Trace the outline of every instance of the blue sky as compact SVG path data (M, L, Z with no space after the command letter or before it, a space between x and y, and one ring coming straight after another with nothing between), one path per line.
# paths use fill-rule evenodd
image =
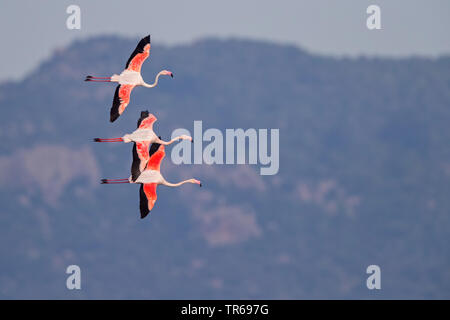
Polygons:
M153 42L170 45L191 42L204 37L235 37L257 39L293 44L313 52L329 55L368 55L401 56L417 55L434 56L450 54L450 41L448 35L450 28L450 0L395 0L344 0L290 1L252 0L240 1L236 0L218 1L211 0L167 1L132 0L128 1L89 0L53 1L14 0L0 3L0 28L2 43L0 80L20 79L58 48L66 45L75 39L85 38L101 34L116 34L138 38L151 32ZM366 26L366 8L372 4L380 5L382 30L369 31ZM67 30L66 25L66 9L71 3L81 7L81 30Z

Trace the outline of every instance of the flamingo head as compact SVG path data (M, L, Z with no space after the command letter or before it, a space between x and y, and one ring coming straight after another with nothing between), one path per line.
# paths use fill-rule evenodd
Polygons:
M172 77L172 79L174 75L171 71L167 70L162 70L161 73L161 75L167 75Z
M181 135L180 138L180 139L189 140L192 142L193 142L193 138L189 136L185 135Z
M201 188L202 187L202 183L198 180L194 179L190 179L190 182L194 184L198 184Z

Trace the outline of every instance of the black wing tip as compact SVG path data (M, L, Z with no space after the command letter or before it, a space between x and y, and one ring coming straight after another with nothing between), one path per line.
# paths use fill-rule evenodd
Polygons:
M93 138L93 140L92 138L93 142L100 142L100 138Z
M110 117L110 121L111 123L115 121L119 118L120 115L117 113L111 113Z
M132 157L133 159L131 169L131 176L133 183L138 178L141 173L139 169L139 167L140 161L136 150L136 148L137 150L135 141L132 150Z
M140 215L141 213L141 219L143 219L148 216L149 212L151 211L147 210L149 211L142 211L142 209Z
M150 44L151 40L151 36L149 35L146 36L140 40L138 44L136 49L140 49L141 52L147 44Z
M119 90L121 85L119 84L116 88L113 100L112 106L110 112L110 122L114 122L120 116L119 109L121 103L120 102L119 95Z
M141 184L140 189L140 215L141 219L143 219L148 215L150 211L148 207L148 200L143 189L143 184Z

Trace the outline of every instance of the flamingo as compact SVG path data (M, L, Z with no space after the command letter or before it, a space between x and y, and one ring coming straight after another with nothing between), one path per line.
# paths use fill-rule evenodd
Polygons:
M160 164L165 156L164 145L156 143L152 143L150 150L150 157L147 163L145 170L140 174L136 180L132 180L132 178L124 179L102 179L101 184L121 184L130 183L141 184L140 189L140 209L141 219L145 218L153 208L157 199L156 189L158 185L164 185L170 187L177 187L187 183L197 184L202 187L201 181L193 178L178 182L179 183L171 183L165 180L160 171Z
M153 124L157 121L157 117L147 111L142 111L140 119L138 120L137 129L130 134L126 134L122 137L118 138L107 138L109 139L95 138L92 140L95 142L123 142L127 143L132 142L148 142L150 146L153 143L157 143L165 145L169 145L175 142L183 139L193 141L192 137L186 135L182 135L174 138L169 141L163 141L157 136L153 130Z
M168 70L161 70L156 76L153 84L149 84L144 81L141 75L141 68L144 61L149 57L151 44L150 43L150 34L142 39L140 41L128 60L125 68L120 75L115 74L110 77L97 77L88 75L85 80L91 82L116 82L120 84L116 88L112 105L110 112L110 122L114 122L123 112L128 105L130 100L130 94L134 87L139 86L143 86L148 88L152 88L156 86L161 75L170 75L173 79L173 73Z
M149 158L149 146L153 143L158 143L164 145L169 145L180 140L188 140L193 141L192 137L186 135L182 135L174 138L169 141L165 141L161 140L161 137L158 137L153 130L153 124L158 119L147 111L142 111L137 123L137 129L133 133L124 135L123 137L106 139L94 138L93 141L98 142L134 142L133 151L133 162L131 171L131 175L133 182L145 168L145 167Z

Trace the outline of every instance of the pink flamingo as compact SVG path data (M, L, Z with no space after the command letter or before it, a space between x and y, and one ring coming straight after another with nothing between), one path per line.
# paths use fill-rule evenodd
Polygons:
M153 143L150 149L150 156L145 169L134 181L131 177L127 179L102 179L102 184L119 184L130 183L141 184L140 189L140 208L141 218L145 218L153 208L157 199L156 189L158 185L163 185L171 187L177 187L183 184L188 183L197 184L201 187L202 185L200 181L193 178L178 182L179 183L171 183L165 180L160 171L160 164L165 156L164 145Z
M134 87L139 86L143 86L148 88L152 88L156 86L161 75L170 75L173 79L173 73L167 70L163 70L158 73L153 84L149 84L144 81L141 75L141 67L144 61L149 57L151 45L150 42L150 34L142 39L140 41L128 60L124 71L119 75L115 74L110 77L103 77L87 76L85 81L96 82L115 82L119 83L115 91L113 102L110 112L110 122L114 122L123 112L128 105L130 100L130 94Z
M105 139L99 138L92 139L96 142L123 142L127 143L132 142L148 142L148 146L153 143L157 143L165 145L169 145L177 141L185 139L188 140L193 141L192 137L186 135L182 135L174 138L169 141L163 141L157 136L153 130L153 124L158 120L155 116L147 111L142 111L140 119L138 121L137 129L130 134L126 134L122 137L118 138L109 138Z

